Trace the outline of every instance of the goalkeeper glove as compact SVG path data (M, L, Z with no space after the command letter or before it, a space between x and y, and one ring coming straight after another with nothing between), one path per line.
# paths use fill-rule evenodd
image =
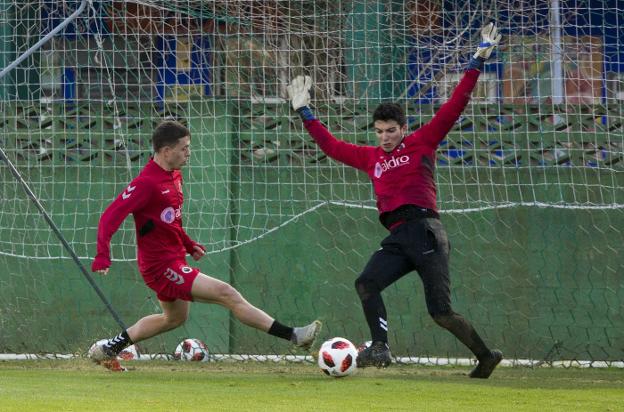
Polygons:
M296 76L287 87L289 99L294 110L298 112L303 120L312 120L315 118L309 107L310 97L310 90L312 86L312 79L308 76Z
M494 49L498 44L502 36L498 34L497 29L493 22L483 27L481 31L482 40L477 49L477 50L468 63L467 69L475 69L482 70L484 63L490 56Z
M473 56L474 59L481 58L487 60L490 56L495 47L497 46L502 36L498 32L496 27L493 22L483 27L481 31L482 41L479 45L476 52Z

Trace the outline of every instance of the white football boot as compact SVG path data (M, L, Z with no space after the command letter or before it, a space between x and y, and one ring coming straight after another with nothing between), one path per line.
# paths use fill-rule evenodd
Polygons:
M124 372L128 370L120 364L115 353L106 350L108 349L104 346L107 340L94 343L91 347L88 352L88 357L94 362L102 366L111 371L116 372Z
M102 341L99 341L93 344L90 348L88 352L88 357L93 361L97 363L107 360L111 360L116 358L116 354L106 350L105 346L106 340Z
M309 349L318 335L321 329L323 323L318 320L316 320L308 325L301 327L295 327L293 331L293 335L291 341L298 347L305 349Z

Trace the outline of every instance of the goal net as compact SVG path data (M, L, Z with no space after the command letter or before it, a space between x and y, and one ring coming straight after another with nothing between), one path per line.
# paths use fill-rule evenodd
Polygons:
M99 214L149 160L151 130L165 118L185 123L192 132L192 157L184 172L184 221L189 235L206 246L209 254L197 264L201 271L233 284L251 302L287 324L304 324L317 317L326 323L320 339L343 335L358 344L370 338L353 283L386 232L377 221L373 190L367 176L327 158L311 140L287 102L286 85L297 74L314 78L312 105L317 116L337 137L355 143L376 145L370 114L381 101L396 101L406 109L410 131L427 122L452 91L480 39L479 28L495 20L504 38L484 70L468 107L438 150L436 169L439 207L452 244L451 272L454 309L472 321L488 343L503 350L509 359L613 361L624 359L622 304L624 196L624 59L622 55L624 1L591 0L357 1L201 1L191 0L95 1L8 0L1 2L0 66L6 67L85 3L85 11L0 80L0 146L27 182L82 261L89 266L94 252ZM94 340L117 333L117 326L4 162L0 168L0 353L83 353ZM384 291L393 353L404 358L469 358L469 352L428 317L419 276L414 272ZM185 326L142 344L149 353L170 353L182 337L203 339L215 354L286 354L289 345L239 324L224 308L197 304ZM95 279L126 323L160 310L154 294L144 286L137 270L134 227L130 218L113 238L113 264L109 276Z

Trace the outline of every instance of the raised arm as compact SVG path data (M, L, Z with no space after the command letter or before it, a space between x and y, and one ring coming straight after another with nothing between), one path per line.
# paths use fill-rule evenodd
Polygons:
M149 201L151 189L148 183L139 179L135 179L106 209L103 213L99 221L97 237L97 253L92 263L92 270L105 273L111 264L110 255L110 242L112 237L126 217L130 214L143 208Z
M308 76L297 76L290 84L287 88L289 96L293 109L297 111L302 119L308 132L326 155L336 160L358 169L366 171L369 155L368 151L374 151L373 147L365 146L361 146L343 141L335 138L319 120L318 121L309 107L310 96L309 91L312 85L312 79Z
M435 147L441 142L452 128L458 119L468 103L485 61L489 58L493 50L499 42L501 37L493 23L490 23L483 27L481 31L482 41L468 64L466 72L459 83L454 90L449 100L440 107L430 122L425 125L418 131L426 143Z

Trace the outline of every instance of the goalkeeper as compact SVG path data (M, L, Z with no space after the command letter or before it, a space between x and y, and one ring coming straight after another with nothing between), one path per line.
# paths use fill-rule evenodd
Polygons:
M97 240L97 254L92 264L93 271L106 275L111 264L110 255L110 240L128 214L133 213L137 233L138 261L139 269L145 282L156 294L163 312L146 316L105 343L93 346L89 354L94 361L114 370L123 370L115 358L125 347L183 325L189 315L190 301L219 304L229 309L238 320L247 325L292 342L301 348L309 348L320 330L321 322L315 321L305 327L293 328L282 324L248 302L231 285L201 273L198 269L188 266L185 257L188 252L194 260L199 260L205 253L204 247L189 238L182 226L182 175L179 170L186 164L190 154L190 131L178 122L167 121L160 124L153 133L152 140L154 155L140 173L106 209L99 221Z
M450 295L449 257L450 245L436 208L436 188L434 179L435 153L439 144L445 137L468 103L484 64L500 40L496 27L491 23L481 29L482 41L468 65L467 70L448 101L441 107L430 122L408 135L405 115L399 104L385 103L378 106L373 115L374 129L379 141L379 146L360 146L336 139L314 115L309 107L311 80L308 76L297 76L288 87L288 94L293 108L299 113L309 134L329 157L367 173L373 184L380 221L391 232L381 243L381 249L373 254L355 284L372 337L372 345L359 353L357 361L359 367L373 366L386 367L392 362L388 342L388 327L386 310L381 294L384 289L411 271L416 270L422 279L428 312L436 323L449 331L473 352L479 363L470 373L471 378L488 378L502 359L502 353L497 350L490 350L467 320L452 309Z

